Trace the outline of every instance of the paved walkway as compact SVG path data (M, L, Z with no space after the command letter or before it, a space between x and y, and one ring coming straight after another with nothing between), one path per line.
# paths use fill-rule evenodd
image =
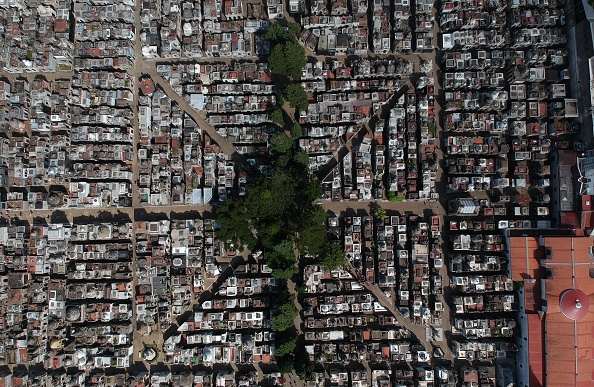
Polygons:
M373 215L375 209L380 208L390 211L396 211L402 214L413 212L415 214L424 215L428 211L435 215L445 215L445 211L439 202L429 200L427 201L417 201L391 202L386 200L360 201L333 201L321 200L316 202L321 205L323 208L336 214L347 211L356 211L354 212L364 211Z

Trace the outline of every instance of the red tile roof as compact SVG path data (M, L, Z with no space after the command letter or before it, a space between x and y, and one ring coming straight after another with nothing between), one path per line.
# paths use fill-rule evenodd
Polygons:
M546 268L552 272L552 279L543 279L548 308L545 323L545 337L547 385L556 386L581 386L592 385L592 374L594 370L594 339L591 332L594 327L594 308L589 308L578 321L571 320L561 312L561 295L569 289L580 289L588 299L589 304L594 304L594 279L590 277L590 269L594 269L594 261L590 257L590 249L593 245L592 239L588 237L546 237L544 243L546 247L551 249L551 258L545 261Z
M594 278L590 277L590 270L594 270L594 259L590 259L590 250L594 244L593 240L588 237L558 235L558 230L556 235L540 237L534 236L511 236L509 242L511 263L511 276L514 281L524 281L529 343L530 386L591 386L594 373L594 307L588 307L594 303ZM544 323L544 336L542 321L536 311L540 309L540 289L544 289L547 308L542 319ZM561 301L563 296L565 304L562 312ZM582 308L576 308L578 298ZM579 289L579 293L571 289ZM544 270L548 272L546 276Z
M510 240L511 272L513 281L522 281L528 278L538 278L541 276L538 273L540 270L539 258L544 258L544 251L539 245L537 237L511 237Z
M577 152L576 152L572 150L561 150L558 152L559 160L560 164L564 165L575 166L577 163Z
M540 259L544 257L544 249L539 246L538 239L532 236L514 237L510 238L511 268L511 277L513 281L524 281L524 301L526 313L535 313L541 309L541 301L540 280L543 271L540 266Z
M155 86L152 80L150 79L144 79L140 84L140 88L144 96L152 93L155 91Z
M594 229L594 218L593 214L594 212L590 211L586 211L582 212L581 224L581 228L584 229Z
M67 21L64 19L56 19L55 22L54 27L54 31L57 32L66 32L67 28Z
M544 357L543 348L544 350L543 341L543 323L538 314L528 314L528 337L529 355L530 377L530 387L540 387L544 386L544 366L543 361Z
M573 212L562 212L561 215L561 227L563 228L578 229L580 226L580 222L579 222L577 214Z
M581 206L582 211L591 211L593 210L592 203L592 199L593 199L592 195L582 195L582 208Z

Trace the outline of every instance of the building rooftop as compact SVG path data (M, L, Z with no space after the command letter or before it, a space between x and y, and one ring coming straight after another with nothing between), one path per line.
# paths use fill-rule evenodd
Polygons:
M589 306L594 300L594 258L592 254L594 243L590 237L560 235L524 236L514 234L510 239L510 249L512 278L516 281L524 280L525 306L528 327L530 368L538 385L543 385L542 368L542 352L544 352L544 370L546 384L558 386L585 386L590 384L594 363L589 354L594 344L594 339L591 333L594 328L594 313ZM541 305L539 295L541 286L544 292L541 298L547 302Z

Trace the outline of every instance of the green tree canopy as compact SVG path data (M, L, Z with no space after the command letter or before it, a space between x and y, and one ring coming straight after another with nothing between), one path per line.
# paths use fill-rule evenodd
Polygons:
M308 109L308 98L306 92L300 83L294 83L288 85L285 89L284 93L285 97L289 102L292 107L303 111Z
M270 142L272 149L279 153L286 153L291 149L293 144L293 140L283 132L276 132L270 136Z
M378 208L375 212L375 217L380 220L384 220L387 216L387 214L386 210L382 208Z
M388 200L391 202L401 202L405 199L404 198L403 196L399 196L396 192L390 191L388 194Z
M276 106L269 114L270 119L276 124L282 127L284 126L284 117L282 107Z
M298 149L300 150L297 150L294 156L295 161L298 163L306 166L309 165L309 155L304 150Z
M273 247L272 251L266 254L267 264L273 271L273 276L277 278L288 279L297 273L297 267L295 266L297 258L293 247L293 243L289 241L284 241Z
M303 131L301 126L298 122L294 122L291 128L291 136L293 139L297 139L303 136Z
M241 245L242 243L247 245L249 249L253 249L256 245L257 239L253 234L249 221L250 214L242 203L232 200L227 200L217 208L217 221L221 227L216 232L218 238L225 243L229 242L235 244Z
M281 108L283 107L284 103L284 98L282 97L282 93L277 93L276 98L276 107Z
M272 50L269 57L269 65L272 72L276 74L279 74L288 76L289 74L287 59L286 57L284 44L276 44Z
M316 177L307 172L306 166L297 162L292 153L281 154L268 177L260 174L248 180L247 195L242 197L230 197L217 210L216 219L221 228L217 230L217 236L221 241L234 243L238 245L247 244L252 249L256 247L272 250L284 241L292 242L300 252L311 252L313 255L326 240L325 213L323 208L312 203L322 194L322 188Z
M321 248L318 254L318 262L324 269L329 270L335 270L339 268L347 266L347 261L343 250L339 243L331 242L326 242Z
M317 199L319 199L323 192L322 186L314 175L308 175L303 177L301 181L303 191L302 194L307 201L312 202ZM311 212L312 218L315 218L315 221L320 222L325 228L326 217L326 213L321 206L317 205L312 206L313 211Z
M278 24L272 24L264 35L264 39L271 42L276 43L283 43L289 39L289 33L283 27Z
M282 332L286 331L292 327L294 327L294 321L298 314L298 311L295 305L294 301L294 297L290 297L282 304L277 312L273 318L272 330L276 332Z
M313 376L313 365L310 360L308 354L305 350L298 349L295 356L294 365L295 371L299 377L303 380L311 380Z
M272 273L271 273L274 278L280 279L287 280L291 279L294 275L298 273L298 268L294 266L290 267L289 267L282 269L273 269Z
M295 22L289 22L287 27L288 29L288 34L293 37L296 38L301 34L301 25Z
M304 67L306 63L306 59L305 50L296 42L292 41L288 41L284 43L278 43L273 49L269 57L269 64L270 68L273 73L282 75L289 76L296 80L300 79Z
M294 371L294 363L295 359L293 355L289 354L284 356L280 357L277 357L277 364L282 375L283 374L288 374Z
M299 23L292 22L288 23L286 28L281 26L280 24L272 24L268 29L264 35L264 39L268 40L269 42L276 43L283 43L289 40L293 39L298 38L301 33L301 26Z
M293 353L277 357L277 364L281 373L286 374L290 373L294 370L302 380L313 380L313 365L310 360L308 354L303 347L296 346Z
M275 356L280 357L288 355L293 354L297 344L297 337L288 333L287 331L283 333L277 333L275 336Z
M303 217L304 224L300 232L300 237L297 242L297 246L300 251L315 254L322 246L326 242L327 238L326 218L327 216L325 211L320 205L316 205L309 208ZM309 189L312 196L316 194L313 190L318 188L311 184ZM321 188L318 192L321 192Z

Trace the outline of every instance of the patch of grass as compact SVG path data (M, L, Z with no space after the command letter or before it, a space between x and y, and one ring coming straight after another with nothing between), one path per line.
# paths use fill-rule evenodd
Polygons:
M391 202L403 202L404 198L404 196L400 196L398 195L394 192L389 192L388 196L388 200Z

